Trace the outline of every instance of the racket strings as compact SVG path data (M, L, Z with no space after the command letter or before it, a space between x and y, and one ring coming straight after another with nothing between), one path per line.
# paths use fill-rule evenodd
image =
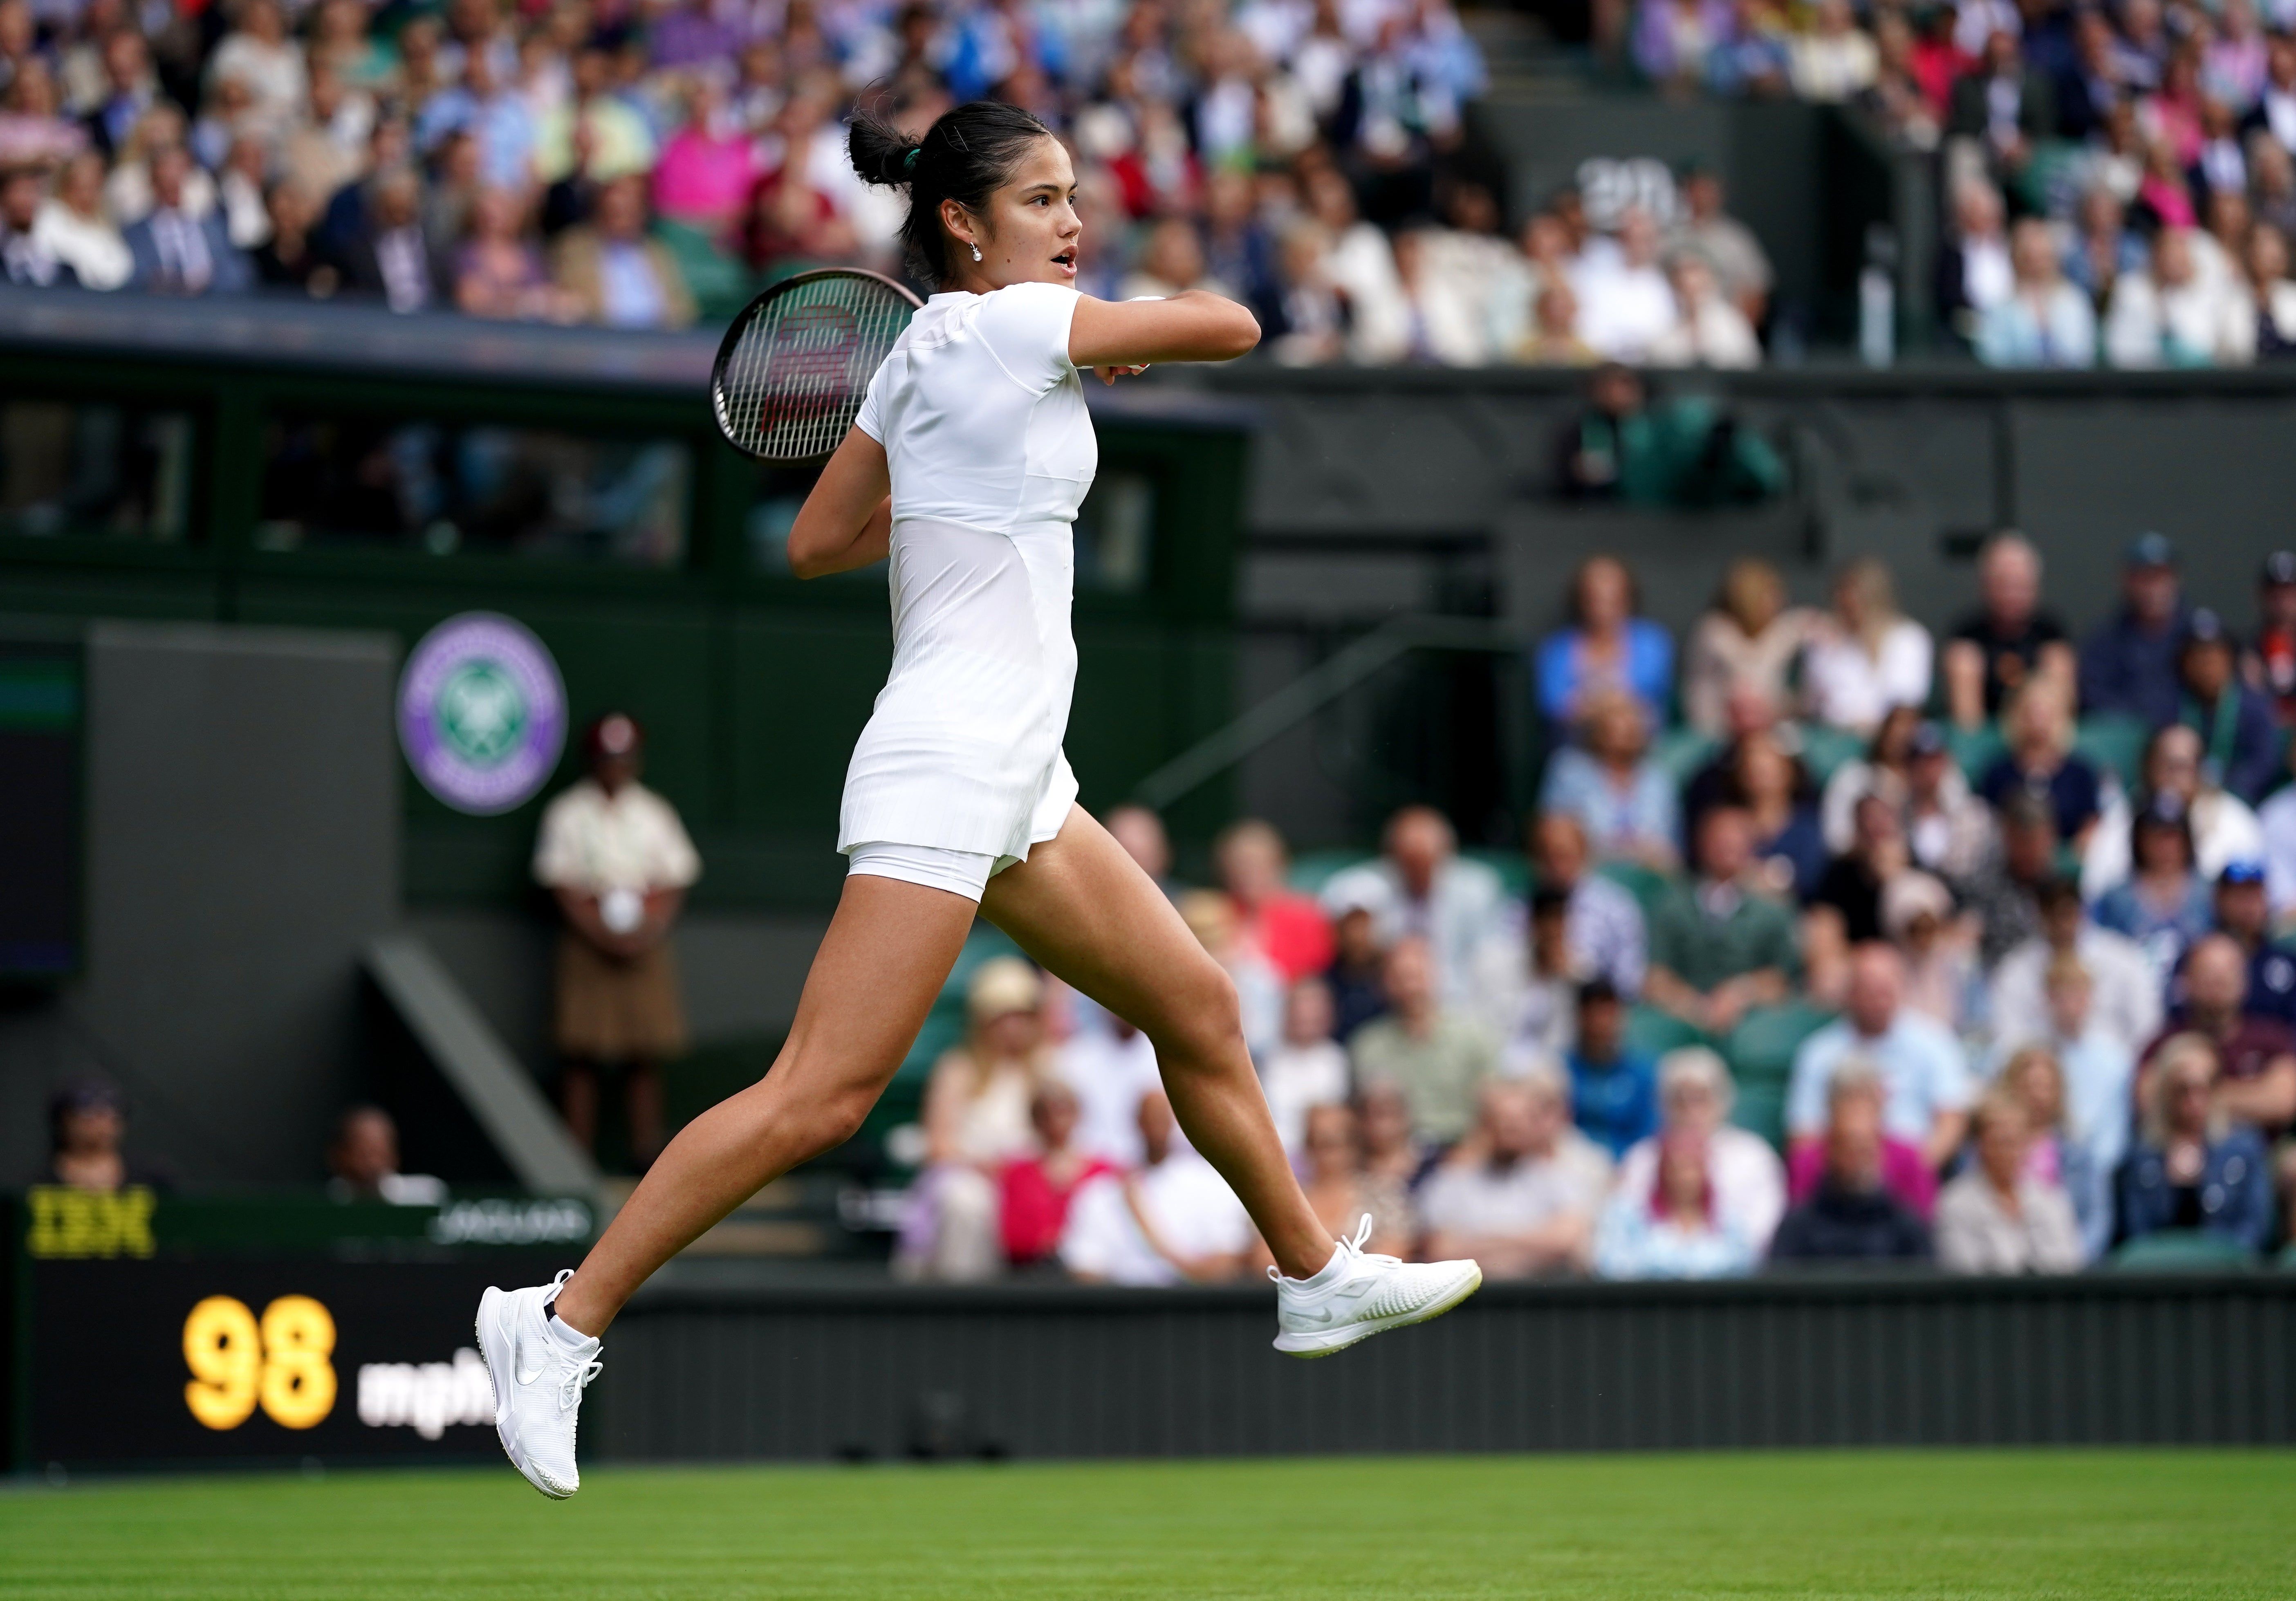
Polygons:
M760 306L738 335L721 372L717 410L728 438L749 454L772 460L797 461L825 456L835 447L855 418L873 374L906 325L914 307L898 289L873 278L842 273L791 284Z

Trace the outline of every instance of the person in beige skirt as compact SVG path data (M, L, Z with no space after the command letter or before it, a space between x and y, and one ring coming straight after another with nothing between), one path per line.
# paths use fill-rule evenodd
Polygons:
M565 922L555 959L554 1036L562 1063L561 1109L570 1133L586 1149L595 1145L602 1070L617 1064L623 1070L633 1158L642 1172L662 1146L661 1063L684 1053L689 1039L669 936L700 866L698 856L672 805L638 782L644 754L643 733L634 718L618 711L598 718L586 738L591 775L555 797L542 817L534 866L536 878L554 893Z

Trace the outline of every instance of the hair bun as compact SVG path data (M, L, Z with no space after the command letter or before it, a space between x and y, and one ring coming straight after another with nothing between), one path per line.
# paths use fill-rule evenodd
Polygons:
M857 112L852 118L849 135L849 156L855 171L864 181L878 186L897 187L909 184L922 144L909 140L897 128L882 119L865 112Z

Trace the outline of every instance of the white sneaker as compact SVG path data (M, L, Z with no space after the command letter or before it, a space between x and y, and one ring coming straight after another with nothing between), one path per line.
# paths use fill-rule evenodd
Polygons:
M576 1428L582 1392L602 1371L597 1338L570 1347L549 1329L545 1309L571 1273L562 1269L550 1285L507 1291L490 1286L483 1293L475 1323L479 1349L494 1385L497 1433L509 1460L536 1489L553 1499L571 1497L580 1487L576 1458Z
M1366 1213L1353 1240L1341 1239L1333 1260L1310 1280L1286 1278L1271 1267L1268 1276L1276 1282L1279 1334L1274 1342L1275 1350L1306 1359L1327 1356L1385 1330L1431 1320L1459 1304L1480 1286L1482 1277L1478 1263L1467 1260L1430 1263L1405 1263L1396 1257L1363 1252L1374 1221Z

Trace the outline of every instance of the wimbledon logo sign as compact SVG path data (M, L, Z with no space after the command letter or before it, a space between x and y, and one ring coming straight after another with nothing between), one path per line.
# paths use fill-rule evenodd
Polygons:
M509 617L489 612L467 612L442 621L417 644L402 673L398 701L401 747L423 785L447 806L472 815L491 815L512 809L534 795L550 777L559 760L566 734L566 702L562 679L547 648L525 627Z

